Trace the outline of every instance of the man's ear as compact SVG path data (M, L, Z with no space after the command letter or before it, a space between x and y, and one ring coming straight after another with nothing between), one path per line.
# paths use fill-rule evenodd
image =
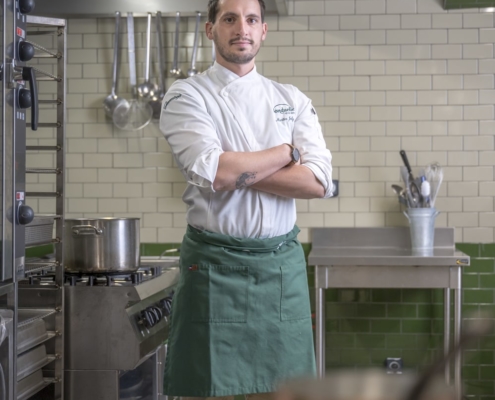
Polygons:
M213 40L213 36L212 29L213 26L211 22L207 22L205 26L205 31L208 38L208 39Z

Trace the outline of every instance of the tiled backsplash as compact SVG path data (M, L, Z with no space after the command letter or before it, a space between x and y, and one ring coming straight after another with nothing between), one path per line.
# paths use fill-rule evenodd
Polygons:
M494 13L478 9L444 11L439 0L347 0L289 1L290 16L267 16L268 36L257 58L258 70L269 78L296 85L313 99L329 147L333 153L334 178L341 180L339 198L324 200L298 200L298 224L301 228L300 240L310 242L309 226L394 226L408 223L389 185L400 184L400 149L406 150L413 166L423 166L436 160L444 167L445 175L437 204L438 211L437 226L456 226L456 242L494 242L495 103ZM179 242L185 230L185 207L180 199L186 183L174 164L168 145L154 122L139 132L125 132L114 127L103 111L102 100L110 93L112 65L114 19L68 20L67 95L67 217L94 216L136 216L141 218L143 242ZM190 64L195 18L182 19L180 32L180 67L186 72ZM125 11L122 22L119 95L129 97ZM145 18L137 18L136 23L138 82L143 81ZM174 18L163 19L164 40L167 52L167 71L172 67ZM202 27L198 65L202 71L211 64L211 47ZM51 131L41 130L28 136L31 142L49 142ZM50 159L40 155L27 161L38 166L50 164ZM43 93L54 93L48 83L41 82L40 89ZM42 199L33 206L43 212L49 207ZM45 185L44 181L29 181L33 185ZM152 74L157 77L156 62ZM174 81L169 75L167 87Z

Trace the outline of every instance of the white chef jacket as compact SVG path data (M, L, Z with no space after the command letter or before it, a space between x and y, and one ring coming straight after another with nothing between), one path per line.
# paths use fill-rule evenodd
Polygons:
M211 68L196 76L183 80L176 80L166 93L162 105L160 128L171 147L177 164L188 183L182 199L187 205L187 223L196 228L242 238L267 238L285 234L292 230L296 221L296 208L294 199L279 196L247 187L231 191L215 191L212 185L216 175L220 155L224 152L251 152L263 150L285 143L291 143L300 150L302 165L309 168L325 188L325 197L331 197L333 188L332 179L331 154L326 147L316 113L309 98L292 85L277 83L258 74L256 68L242 77L216 63Z

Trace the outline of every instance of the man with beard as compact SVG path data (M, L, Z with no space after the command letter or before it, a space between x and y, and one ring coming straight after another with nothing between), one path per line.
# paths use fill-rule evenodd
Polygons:
M191 78L175 81L163 100L160 127L188 184L182 199L187 205L187 230L181 246L180 277L173 303L165 376L164 393L170 396L205 397L263 394L273 392L279 383L290 378L315 374L312 328L304 252L297 238L295 199L326 198L332 196L331 153L326 148L318 119L310 100L295 87L271 81L257 73L254 59L268 33L264 19L265 6L263 0L209 0L206 36L215 43L217 58L212 68Z

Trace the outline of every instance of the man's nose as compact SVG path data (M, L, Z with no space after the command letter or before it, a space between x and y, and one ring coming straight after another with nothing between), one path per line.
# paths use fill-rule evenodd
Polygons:
M247 32L248 25L246 20L240 19L239 19L236 27L237 33L242 37L244 37Z

